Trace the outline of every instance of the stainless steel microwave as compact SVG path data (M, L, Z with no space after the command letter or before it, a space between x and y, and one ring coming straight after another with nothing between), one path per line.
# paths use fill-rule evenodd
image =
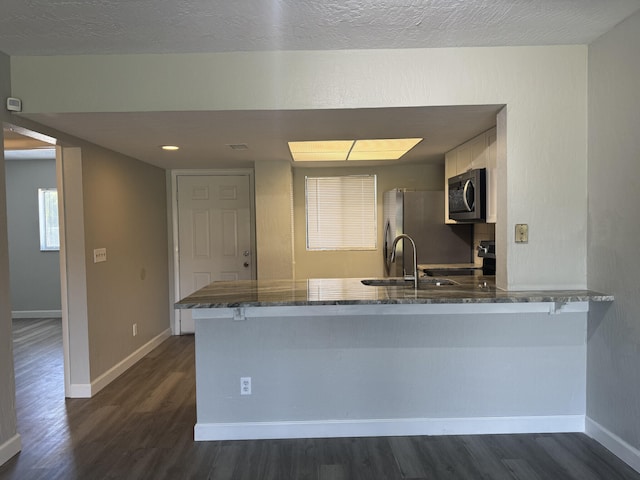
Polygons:
M486 218L486 169L474 169L448 179L448 198L449 218L461 222L483 222Z

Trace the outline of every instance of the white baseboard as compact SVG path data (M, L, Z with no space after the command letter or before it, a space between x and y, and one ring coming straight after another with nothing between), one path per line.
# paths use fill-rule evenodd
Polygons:
M91 398L92 394L91 393L91 384L69 384L69 390L65 392L66 398Z
M365 420L300 421L290 422L222 423L197 423L194 429L194 440L199 441L267 439L389 436L485 434L516 433L539 433L584 432L584 415L565 415L561 416L452 418L377 419Z
M0 446L0 466L5 463L21 451L21 437L18 433L11 438L5 442Z
M635 470L640 472L640 450L634 447L598 423L587 417L585 425L585 433L589 436L597 441L630 466Z
M95 395L159 345L164 341L171 336L171 330L167 329L152 339L144 345L97 378L89 384L71 384L67 396L70 398L90 398Z
M62 318L62 310L34 310L32 311L12 311L12 318L18 319L19 318Z

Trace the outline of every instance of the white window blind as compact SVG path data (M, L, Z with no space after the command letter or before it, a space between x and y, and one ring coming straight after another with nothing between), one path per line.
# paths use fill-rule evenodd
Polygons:
M307 250L368 250L376 248L377 231L376 202L376 175L359 175L357 176L322 177L306 177Z
M60 249L58 215L58 204L57 189L53 188L38 188L39 204L40 249L42 251L56 251Z

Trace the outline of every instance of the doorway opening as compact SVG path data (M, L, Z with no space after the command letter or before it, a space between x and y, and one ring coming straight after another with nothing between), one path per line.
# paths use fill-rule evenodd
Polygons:
M64 310L63 286L64 270L63 253L60 249L60 231L58 221L58 187L60 183L56 139L21 127L3 124L7 204L7 225L10 265L9 265L14 345L14 363L17 395L33 390L29 385L43 381L47 384L37 387L48 395L67 396L68 376L66 366L69 356L68 345L64 338L66 316Z

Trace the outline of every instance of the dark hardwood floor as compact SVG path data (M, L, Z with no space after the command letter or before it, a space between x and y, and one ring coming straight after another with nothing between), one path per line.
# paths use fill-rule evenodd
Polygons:
M24 450L0 469L0 479L210 479L310 479L319 480L366 479L517 479L521 480L552 479L594 480L640 479L640 475L584 434L477 435L420 437L398 437L206 442L193 442L193 427L195 420L194 347L193 336L172 337L92 399L64 399L60 319L42 320L14 320L18 423Z

